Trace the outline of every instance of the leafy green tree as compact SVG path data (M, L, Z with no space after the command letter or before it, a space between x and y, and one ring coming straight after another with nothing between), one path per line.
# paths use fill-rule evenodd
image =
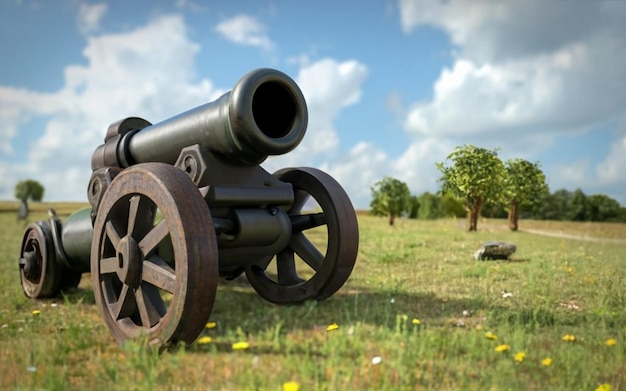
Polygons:
M25 219L28 215L28 200L39 201L43 200L44 191L44 187L38 182L34 180L29 179L18 182L15 187L14 192L16 198L21 201L20 210L18 214L18 219Z
M467 211L468 225L468 231L476 231L478 218L483 203L490 200L497 200L501 192L501 185L504 172L503 165L497 154L497 150L490 150L470 145L466 145L457 148L446 158L453 163L447 166L442 162L436 164L443 176L438 180L442 183L442 193L450 195L463 200Z
M441 209L441 197L437 195L427 192L423 192L419 197L421 207L418 214L419 219L423 219L430 220L439 218L444 216Z
M37 202L42 200L45 190L43 186L38 182L34 180L29 179L18 182L15 187L15 197L21 201L27 202L29 199Z
M577 221L585 221L589 220L589 205L587 197L583 191L579 187L573 193L568 213L568 220Z
M505 209L501 200L496 201L490 201L485 203L481 209L481 216L489 218L500 219L508 217L508 213Z
M588 197L588 206L589 204L588 215L590 221L618 221L621 206L620 206L619 202L603 194L596 194Z
M441 198L441 207L442 217L461 217L465 216L466 212L463 203L457 199L449 195L443 195Z
M412 195L409 198L408 213L408 217L411 219L417 219L420 207L419 197Z
M524 207L531 207L537 203L547 194L549 194L548 187L545 176L538 162L532 163L526 160L517 158L518 159L509 159L505 164L505 174L503 184L502 202L508 211L508 225L510 230L517 232L520 209Z
M546 194L542 199L536 210L536 218L544 220L565 220L569 219L569 211L573 194L573 193L565 189L560 189L551 194Z
M399 216L409 208L410 192L407 184L397 179L389 177L384 177L383 179L375 183L371 189L372 195L372 200L370 204L371 215L380 216L388 216L389 225L393 225L397 216Z

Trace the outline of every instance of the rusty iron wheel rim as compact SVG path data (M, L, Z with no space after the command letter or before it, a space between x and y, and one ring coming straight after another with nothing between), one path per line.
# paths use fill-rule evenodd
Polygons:
M126 169L114 179L104 195L95 220L91 259L91 270L96 302L108 328L119 343L130 339L147 338L149 345L161 347L178 342L191 343L197 338L207 321L214 303L218 274L218 262L217 245L209 211L198 189L183 171L170 165L161 163L145 163ZM171 245L173 258L165 256L161 249L162 245ZM156 220L157 208L162 214L162 219Z
M311 299L321 300L331 296L341 288L353 270L357 255L359 238L357 221L354 209L347 195L340 185L328 174L313 168L287 168L272 174L279 179L292 185L294 189L294 203L287 212L294 227L292 238L287 248L276 256L271 262L275 262L278 276L270 276L265 270L267 265L252 264L246 267L246 275L250 283L260 296L273 303L284 304L298 303ZM307 230L326 225L327 242L325 255L318 251L306 235ZM296 255L314 271L313 277L305 280L298 275ZM310 196L322 209L321 213L302 214L302 210Z

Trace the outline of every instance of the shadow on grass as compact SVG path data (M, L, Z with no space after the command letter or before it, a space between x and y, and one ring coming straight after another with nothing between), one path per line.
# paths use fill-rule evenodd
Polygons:
M351 286L345 287L329 299L322 301L309 301L296 305L276 305L263 300L249 285L237 281L221 283L211 318L226 325L240 327L244 332L255 333L279 322L291 329L299 329L324 328L331 323L346 324L361 323L384 328L397 328L399 320L409 322L418 318L423 326L469 326L483 320L470 315L482 312L488 307L494 308L481 298L453 299L443 298L432 292L416 293L408 293Z
M511 258L513 259L501 260L483 260L478 262L496 262L500 264L509 264L524 263L528 263L532 261L528 258Z
M349 325L362 324L392 331L403 325L410 325L413 319L419 319L421 327L454 328L464 328L471 329L478 325L493 327L498 325L521 326L531 329L564 325L575 326L584 324L605 327L617 327L626 320L624 313L612 314L574 313L547 306L532 308L517 308L505 307L481 298L447 299L430 292L410 294L383 290L375 290L354 286L341 290L329 299L322 301L312 301L291 305L276 305L263 300L244 280L220 281L215 302L209 320L216 322L219 333L235 333L244 336L275 332L277 327L283 331L324 331L329 324L336 323L342 327ZM47 300L62 300L66 303L96 305L92 288L80 288L64 293L61 297ZM231 345L217 346L218 350L232 350Z
M331 323L346 324L362 323L378 327L391 328L397 327L398 317L404 316L410 323L413 318L418 319L425 325L455 325L459 319L471 324L473 319L463 316L464 311L470 314L486 309L487 303L481 298L449 299L442 298L433 293L421 293L411 294L351 286L342 289L332 297L323 301L307 301L303 303L290 305L277 305L266 301L255 292L244 277L231 281L220 280L216 297L210 319L216 321L223 328L233 330L239 329L246 334L263 332L279 324L290 329L308 330L314 328L324 328ZM95 305L94 291L89 287L81 287L61 293L58 297L46 300L61 300L65 303Z

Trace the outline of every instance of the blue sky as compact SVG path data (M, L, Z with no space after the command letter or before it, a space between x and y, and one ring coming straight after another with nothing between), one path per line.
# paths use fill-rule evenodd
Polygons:
M519 157L541 163L552 190L581 188L586 194L605 193L626 206L626 117L626 1L534 1L392 0L295 2L291 1L126 1L90 2L79 0L5 0L0 3L0 44L3 54L0 63L0 199L12 199L15 182L31 177L45 184L47 201L85 200L92 152L101 143L110 122L136 115L154 123L212 100L229 90L244 73L259 67L273 67L290 75L301 86L309 108L309 126L302 144L290 154L270 159L263 164L270 172L286 166L316 166L330 173L343 185L358 209L369 206L371 185L386 175L405 180L414 194L439 190L436 166L458 145L469 144L500 150L501 159Z

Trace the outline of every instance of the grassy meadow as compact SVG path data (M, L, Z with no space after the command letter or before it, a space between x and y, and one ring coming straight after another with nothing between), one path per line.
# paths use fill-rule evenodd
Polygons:
M279 307L260 299L244 278L220 282L217 299L208 326L195 344L158 353L145 348L140 341L117 346L98 314L89 276L85 274L78 289L53 300L34 301L25 297L20 286L17 259L25 223L16 221L17 203L0 203L0 380L1 390L81 390L86 389L137 390L510 390L626 390L626 225L520 221L520 232L508 232L505 220L480 221L477 233L465 233L465 221L451 219L432 221L397 220L394 227L387 226L386 219L360 215L360 252L351 278L337 294L326 301ZM471 255L487 240L513 241L519 248L509 261L474 261ZM74 204L33 204L29 221L46 218L45 209L52 205L63 218L79 206Z

